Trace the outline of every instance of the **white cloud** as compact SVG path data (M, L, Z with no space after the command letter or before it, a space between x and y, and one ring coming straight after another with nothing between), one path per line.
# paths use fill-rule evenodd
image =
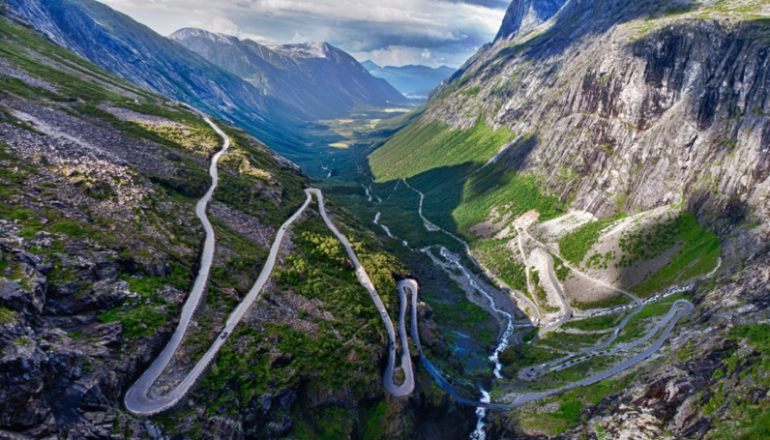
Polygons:
M192 26L271 44L326 41L352 53L360 59L373 58L392 59L394 64L427 63L459 65L472 54L475 48L492 39L497 32L503 17L506 0L217 0L100 0L131 16L162 34L167 35L182 27Z
M210 23L201 22L196 20L190 23L190 27L198 27L211 32L234 36L240 39L249 39L264 44L273 44L277 42L268 37L260 35L242 31L240 27L232 21L224 17L215 17Z

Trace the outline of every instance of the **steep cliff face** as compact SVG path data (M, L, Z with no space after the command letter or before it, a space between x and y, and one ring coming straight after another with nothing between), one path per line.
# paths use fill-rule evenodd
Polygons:
M517 34L509 16L502 37L482 49L447 83L437 90L427 108L417 119L368 157L374 176L381 182L404 178L425 193L424 214L443 227L465 235L475 255L516 288L527 292L522 259L518 257L517 228L530 224L533 236L567 253L566 229L577 229L586 251L573 260L583 271L616 286L632 275L653 281L660 273L657 268L633 266L627 240L657 247L661 233L639 234L624 228L655 212L685 211L720 239L720 265L714 262L688 290L687 298L698 307L689 318L678 324L670 342L659 355L608 381L490 416L491 438L729 438L750 439L755 432L767 432L766 323L770 200L770 7L764 2L723 1L658 3L571 0L542 25ZM671 259L660 264L675 273L666 282L622 284L633 292L648 294L686 283L689 271L704 259L681 264ZM550 354L523 348L506 360L511 366L506 391L517 391L516 366ZM574 300L584 289L568 289L578 278L561 280L574 309L592 308ZM612 233L625 235L618 246L603 247ZM664 260L678 249L662 251L657 256ZM658 232L666 226L664 221L651 227ZM587 331L573 341L590 338Z
M504 18L502 25L495 39L510 39L514 37L524 35L533 30L554 16L568 0L514 0L509 7Z
M345 52L324 43L268 47L248 40L242 41L234 37L210 33L199 29L183 29L172 34L170 38L200 55L215 65L248 81L268 96L273 96L288 105L301 110L313 119L329 119L348 115L355 106L370 106L381 107L406 103L406 99L385 81L372 77L358 62Z
M552 23L512 42L500 40L477 56L411 128L417 132L435 122L464 130L482 124L512 133L516 140L473 154L473 145L459 144L456 149L468 151L470 171L490 162L477 179L490 172L536 176L544 193L552 194L574 207L604 217L620 211L637 212L667 204L685 203L706 215L737 221L766 218L768 211L768 107L770 103L768 60L766 6L756 4L747 12L733 12L724 1L712 6L697 4L685 8L675 5L653 6L610 1L596 2L571 1ZM386 159L403 155L418 160L421 154L396 138L369 157L373 170L381 179L421 173L444 164L437 162L405 172L406 163Z
M220 147L220 139L198 114L138 87L54 45L29 29L0 18L0 216L0 438L107 438L127 431L141 436L148 431L141 421L132 420L122 411L122 394L164 345L173 328L197 267L203 230L195 214L196 201L209 188L208 157ZM297 167L242 132L228 127L235 141L221 180L247 188L266 203L248 213L239 208L238 197L231 189L217 192L211 211L220 232L244 229L243 238L220 241L215 258L222 266L230 262L230 271L212 276L211 307L222 302L222 291L235 292L247 289L258 261L253 256L268 243L276 225L265 212L289 211L302 199L304 178Z

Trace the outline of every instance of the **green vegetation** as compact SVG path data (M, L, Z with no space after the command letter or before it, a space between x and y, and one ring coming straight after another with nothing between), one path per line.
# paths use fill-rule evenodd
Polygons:
M536 328L526 334L522 339L524 343L527 343L532 341L536 338L540 331Z
M427 123L420 119L399 132L384 145L372 153L369 157L371 168L378 182L403 178L409 178L433 169L471 163L482 164L491 158L501 147L516 137L505 129L496 131L479 120L475 126L467 130L457 129L436 121Z
M580 310L584 310L608 308L628 304L631 300L625 295L617 293L607 298L600 300L591 302L571 301L571 305L575 308Z
M334 440L348 438L354 426L355 421L350 413L342 408L325 407L310 409L309 413L297 414L296 423L292 432L292 437L303 439Z
M554 263L554 271L559 281L563 281L566 280L570 273L570 269L564 265L564 262L560 258L549 251L553 259Z
M461 325L467 327L474 327L483 323L489 319L489 315L480 307L474 304L465 298L454 304L445 304L437 302L430 303L437 317L436 321L453 325Z
M547 348L538 346L534 344L525 344L511 347L500 355L500 361L504 366L502 372L504 376L511 378L517 377L518 371L522 369L530 366L547 362L561 358L563 354L554 351Z
M515 262L512 257L512 252L508 247L509 239L502 239L500 240L490 240L475 242L473 246L474 255L478 256L484 265L496 274L501 280L514 289L525 292L527 291L525 267L523 264Z
M454 211L453 216L461 230L468 230L473 226L486 220L492 207L498 207L502 212L512 214L513 218L532 210L540 213L539 221L546 221L560 216L566 208L556 197L543 195L537 185L536 179L532 176L522 176L503 171L496 171L488 174L480 173L478 180L474 180L465 187L463 193L463 203Z
M680 247L677 252L666 265L640 285L635 288L635 292L642 295L653 293L678 282L687 280L696 276L707 274L716 268L721 254L722 246L717 236L712 232L707 231L699 225L693 214L689 213L683 213L672 222L668 224L667 228L672 228L675 234L675 239ZM672 238L663 238L670 243ZM664 237L671 237L673 233L669 233ZM659 246L652 249L659 249Z
M366 423L366 429L364 437L365 440L373 440L380 439L382 436L383 426L386 422L387 405L384 401L380 401L372 411Z
M42 98L62 102L76 97L88 102L98 102L110 99L115 100L124 99L118 93L110 91L100 85L81 79L69 73L64 69L52 67L37 60L31 51L35 52L97 81L137 93L134 89L126 83L114 79L104 70L42 39L26 29L11 24L4 19L0 19L0 35L11 43L0 46L0 56L33 76L50 83L57 89L57 93L38 88L20 87L22 83L12 80L7 80L0 83L7 91L32 100Z
M537 402L536 407L532 412L519 410L515 412L519 425L529 429L535 429L546 433L551 436L555 436L571 428L581 425L587 421L582 411L585 407L599 404L607 396L620 393L633 379L634 375L628 375L618 380L607 380L585 387L581 387L556 396L550 397L542 401ZM557 402L558 406L554 412L544 412L541 408Z
M117 322L121 322L124 332L123 337L129 340L152 334L155 330L163 326L168 322L175 310L169 310L166 303L159 298L156 303L148 305L140 305L134 308L115 308L100 315L99 318L103 323Z
M148 274L144 274L140 276L135 276L123 274L120 278L128 282L132 292L138 293L144 298L151 298L157 295L158 292L167 286L170 286L182 291L186 291L189 287L191 282L191 275L189 269L178 263L174 262L169 262L170 272L168 276L162 277Z
M287 259L287 264L275 274L274 278L280 292L290 292L321 302L318 311L302 309L297 319L304 323L301 327L285 322L262 323L262 328L240 325L223 348L214 367L196 393L209 402L209 413L234 413L260 393L294 384L296 380L310 381L309 387L333 390L351 386L358 398L363 398L374 377L379 374L379 367L374 363L359 361L371 357L371 350L381 350L382 322L367 292L359 283L343 248L316 214L295 224L292 240L296 248ZM393 274L404 270L393 257L380 251L369 235L359 230L347 228L337 217L337 225L348 238L387 305L394 305L397 294ZM351 429L331 422L322 424L314 422L326 418L320 414L316 417L300 417L294 432L304 438L337 438ZM281 352L284 360L277 364L265 356L264 347L268 344ZM337 419L344 416L336 413L328 417ZM234 395L231 389L242 390Z
M586 262L586 267L591 268L602 269L606 270L609 266L609 262L615 259L615 253L612 251L608 251L603 254L597 253L592 254Z
M614 327L620 321L619 316L613 315L607 315L603 316L595 317L581 320L573 320L566 323L562 326L562 329L574 329L586 331L602 330Z
M434 321L442 325L466 334L473 335L475 340L486 346L494 344L496 337L494 328L491 324L490 315L482 308L468 300L464 292L453 283L451 288L453 292L454 302L448 302L444 299L427 293L423 294L423 299L433 308Z
M123 274L120 278L129 283L130 290L141 295L141 299L131 301L122 307L116 308L103 313L99 317L102 322L122 322L125 337L130 340L149 335L167 323L176 311L176 306L168 303L159 295L159 291L168 286L184 291L188 290L191 283L190 270L178 263L170 262L171 273L166 278L145 273L140 276Z
M157 133L140 124L130 121L123 121L110 112L97 107L91 104L74 105L72 108L81 114L93 117L108 123L129 137L137 139L143 139L174 149L184 150L186 148L177 142L171 141Z
M560 331L554 331L546 334L537 342L538 344L560 349L569 350L573 350L577 346L585 345L588 346L595 344L608 336L604 334L573 334Z
M214 200L221 202L233 208L254 216L276 227L284 222L300 205L305 199L303 187L307 179L300 173L290 168L284 169L271 159L271 156L266 147L252 140L246 133L216 121L231 140L231 150L220 165L220 182L214 195ZM280 191L273 193L273 188L265 187L274 184L275 180L281 181Z
M559 247L561 255L569 261L575 264L580 264L583 260L588 252L597 241L603 231L619 219L617 218L606 219L588 223L573 231L567 234L559 240Z
M646 334L650 326L650 319L659 317L669 312L672 306L677 300L686 298L682 294L678 294L665 299L665 300L646 305L643 308L640 312L630 319L626 326L613 344L621 344L633 341Z
M754 350L750 357L734 349L723 359L724 367L714 372L708 394L702 393L700 402L703 414L713 414L720 410L719 417L714 417L715 425L714 430L716 434L714 438L722 438L732 440L758 440L770 437L770 407L767 402L761 400L755 404L744 397L750 388L766 388L768 384L768 372L770 372L770 325L766 324L735 325L728 333L728 339L747 344ZM736 392L727 393L728 387Z
M0 306L0 325L9 324L15 322L16 318L16 312L8 309L4 307Z
M548 305L548 299L547 294L544 288L541 283L539 273L536 269L531 271L532 284L534 287L535 292L534 292L537 299L539 308L547 313L557 312L561 308Z
M303 222L298 225L298 230L306 230L294 236L294 242L305 256L294 255L287 258L285 268L275 278L279 286L286 289L293 289L299 294L311 299L322 299L326 304L327 309L333 313L342 313L348 309L353 310L356 315L368 320L376 319L378 315L367 293L357 281L355 274L344 250L335 237L318 222ZM348 333L356 329L347 329ZM383 294L388 295L387 290Z

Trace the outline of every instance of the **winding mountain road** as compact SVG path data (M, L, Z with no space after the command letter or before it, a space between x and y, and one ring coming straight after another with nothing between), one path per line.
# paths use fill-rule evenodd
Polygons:
M405 326L406 304L402 303L400 328L402 347L401 367L404 372L405 379L403 384L395 385L393 378L396 356L396 332L385 307L370 278L361 264L347 239L330 220L326 211L322 192L317 189L305 189L306 199L302 206L279 228L267 259L257 280L245 298L228 317L224 329L186 377L170 392L161 396L151 394L150 389L167 367L182 341L205 290L213 262L215 246L215 233L205 213L218 183L217 163L229 147L231 141L207 116L201 115L206 121L224 140L224 147L213 157L210 169L212 184L209 190L197 205L196 212L206 230L206 237L199 274L183 309L180 321L171 339L157 358L127 392L124 401L126 408L136 415L157 415L178 405L202 377L222 347L261 292L271 275L286 232L311 203L313 194L317 197L320 213L325 223L343 245L354 265L358 281L368 291L384 322L389 336L389 358L383 381L385 389L394 396L399 397L411 394L415 387L413 370Z
M422 192L411 186L405 179L399 180L404 183L408 188L419 195L420 199L418 209L418 213L428 231L433 232L442 232L455 240L463 246L470 261L499 287L507 292L519 305L523 305L522 309L529 309L533 317L533 326L537 327L541 321L541 317L539 309L528 297L513 289L475 259L467 242L454 234L441 228L426 218L423 213L423 207L425 196Z
M564 314L559 319L552 323L550 323L543 327L538 333L542 335L559 327L570 320L572 318L573 312L569 302L558 279L555 274L554 267L554 262L549 252L547 252L544 248L540 248L540 250L546 258L548 265L548 272L549 280L559 296L564 310Z
M415 280L405 280L398 283L399 291L403 303L408 292L412 294L412 338L419 352L423 365L441 388L452 396L460 403L482 408L500 410L509 410L539 399L577 387L591 385L606 379L627 369L641 362L656 353L666 341L674 327L682 317L694 310L694 306L688 301L679 300L672 307L667 315L642 339L649 340L665 326L664 330L652 346L621 363L611 368L581 380L573 382L561 387L539 392L527 393L510 393L502 398L509 402L498 403L478 401L465 398L458 394L452 385L426 357L420 342L417 320L417 298L419 287ZM564 368L574 365L574 362L564 366ZM618 352L625 348L621 347L613 352Z
M597 352L604 347L594 346L592 354L551 365L552 370L563 369L596 356L613 354L628 350L650 339L663 328L662 334L652 346L610 369L559 388L533 393L518 393L505 396L506 403L493 403L463 398L430 362L424 354L419 337L417 307L419 286L415 280L407 279L398 283L400 301L399 334L402 348L400 365L404 374L404 383L396 385L393 378L396 367L397 339L395 328L381 299L369 276L346 238L328 217L322 192L317 189L305 189L306 201L279 229L259 277L245 298L228 317L224 329L187 376L170 393L160 396L151 394L151 388L169 364L182 341L206 288L212 266L216 240L213 228L205 213L218 183L217 163L230 146L230 139L207 116L200 114L223 140L223 147L212 159L210 170L212 185L196 207L196 213L204 227L206 235L199 273L189 296L183 307L179 324L163 351L127 392L124 400L127 410L138 415L155 415L171 409L180 403L205 373L222 347L261 292L271 275L287 230L302 214L316 196L319 211L326 225L343 245L354 266L358 281L369 293L385 325L389 339L389 357L383 380L384 387L392 395L398 397L410 395L415 389L414 375L405 323L409 293L412 298L411 337L420 354L421 361L440 386L459 402L487 409L511 409L537 399L569 389L592 384L605 379L626 369L653 355L663 344L678 321L695 308L690 302L680 300L675 303L667 315L646 335L638 341L603 352ZM462 243L474 264L487 273L471 256L469 245L459 238L428 221L422 214L423 194L412 188L420 194L420 214L428 230L444 232ZM518 293L508 288L519 300L524 299L533 310L537 312L537 307ZM556 281L551 258L549 272L555 285L560 286ZM607 286L632 297L641 305L641 301L632 294ZM530 238L542 246L544 253L546 247L533 238L524 230ZM616 328L612 341L620 333ZM628 322L633 315L628 316L622 325ZM560 289L560 294L566 302L566 297Z
M606 356L626 351L638 346L649 340L665 327L659 338L650 347L618 365L589 377L555 389L532 393L519 393L506 395L504 400L511 400L507 403L493 403L468 399L460 396L432 363L426 358L421 345L417 328L417 292L419 287L414 280L406 280L399 283L402 304L405 299L404 289L411 291L413 307L412 321L412 338L419 351L423 365L441 387L459 402L480 408L506 410L576 387L590 385L615 375L648 358L658 351L666 341L674 327L683 316L695 309L689 301L680 300L674 303L666 316L641 338L628 344L608 350L601 351L613 343L630 320L643 309L643 302L632 293L593 278L573 267L561 257L568 268L591 281L627 296L637 304L637 308L630 314L626 316L607 341L573 355L567 356L547 364L523 370L523 375L533 379L552 371L559 371L598 356ZM558 251L549 247L532 237L525 228L519 228L519 247L523 258L527 261L521 239L523 234L536 243L547 258L549 277L564 305L565 313L558 321L545 327L545 331L556 328L569 320L573 314L567 298L555 274L553 259L548 250L559 256ZM418 212L428 231L441 231L458 241L464 246L469 257L477 267L489 275L489 271L482 267L471 255L469 246L465 241L430 222L422 213L424 194L414 188L402 179L404 184L421 196ZM537 313L537 321L540 321L539 309L525 297L528 306ZM527 276L528 290L532 290L531 281ZM499 286L501 282L492 275ZM519 294L517 298L524 297Z
M392 322L382 301L371 280L353 250L347 238L336 228L327 215L324 204L323 193L317 189L307 189L308 197L314 193L318 199L320 213L327 226L344 246L349 257L353 263L358 281L369 293L379 312L388 332L389 340L389 360L383 380L385 389L395 397L410 395L415 388L413 371L406 332L404 325L404 319L406 304L402 302L400 311L401 319L400 325L402 346L402 353L401 366L404 372L405 380L403 384L399 386L394 383L392 374L395 370L396 348L396 333Z
M149 389L169 363L181 343L185 333L205 291L213 262L216 240L213 228L206 214L206 210L218 183L218 162L230 147L230 138L205 115L198 113L215 131L223 140L223 147L212 159L209 173L212 179L212 185L196 207L196 214L202 223L206 235L199 272L189 296L183 308L179 324L166 346L153 363L128 391L125 400L126 407L129 411L139 414L152 414L171 407L176 404L181 396L173 392L148 404L147 396Z

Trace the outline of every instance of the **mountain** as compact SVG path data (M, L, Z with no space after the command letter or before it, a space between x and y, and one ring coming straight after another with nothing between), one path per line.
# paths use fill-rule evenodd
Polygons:
M497 39L482 48L453 77L433 93L428 106L417 118L368 156L370 170L381 185L404 179L424 194L423 216L468 241L472 254L499 278L543 305L544 323L567 312L552 285L543 281L549 252L585 275L566 267L558 278L577 316L589 316L589 311L629 303L623 295L586 281L596 279L655 302L665 291L696 306L686 319L675 326L660 354L636 368L583 391L576 389L539 406L491 414L490 438L533 438L756 438L750 433L768 429L768 422L756 419L769 402L763 391L754 399L751 389L770 387L762 366L770 357L766 340L767 290L762 286L770 269L770 58L770 13L765 2L717 1L630 2L617 0L571 0L567 2L513 1ZM516 371L528 362L542 364L558 339L571 340L567 330L545 336L543 341L503 356L515 379L498 381L491 394L511 397L517 394ZM595 358L579 370L574 368L544 378L557 383L573 372L576 378L599 368ZM598 318L571 327L575 332L613 329ZM656 325L649 317L636 316L638 335ZM675 302L669 300L646 312L663 316ZM586 348L585 335L573 340ZM534 280L530 268L540 269Z
M215 66L196 54L128 17L94 0L8 0L8 4L34 26L71 51L108 70L132 82L169 98L193 105L245 128L277 148L289 149L299 142L291 133L309 117L300 109L289 107L272 97L263 95L260 90L238 77Z
M381 69L381 67L370 60L365 61L360 64L368 71L376 70Z
M58 46L0 4L0 340L0 439L202 438L347 438L364 431L398 439L422 432L452 440L467 437L475 422L473 408L459 406L438 390L424 389L419 400L391 399L383 390L381 367L388 357L388 338L376 307L316 209L308 209L291 227L282 245L271 280L232 335L221 336L222 326L259 277L281 225L305 202L309 180L298 167L243 131L218 119L209 124L201 113L129 82ZM208 170L224 144L223 135L231 141L216 165L219 181L205 212L217 242L203 300L157 389L170 387L193 366L211 342L230 336L214 363L180 407L164 416L139 417L128 412L123 404L127 390L153 362L171 338L199 272L207 233L195 209L213 183ZM392 317L398 312L395 276L411 272L335 202L327 201L328 215L349 238ZM426 318L421 323L433 336L427 341L439 352L448 352L438 327Z
M373 77L354 59L345 52L326 43L318 43L267 47L249 40L240 40L234 37L216 34L197 29L188 29L177 30L170 38L206 59L213 64L248 81L262 91L263 95L273 97L288 105L302 110L312 119L331 119L346 116L356 107L383 107L404 104L407 100L387 82Z
M556 15L559 10L563 7L568 0L514 0L506 11L503 22L495 40L506 39L511 39L512 37L521 36L535 29L543 23Z
M367 61L361 64L375 77L385 79L397 89L406 96L415 97L427 97L430 92L438 85L453 74L455 70L445 66L437 68L431 68L426 66L410 65L398 67L389 66L385 67L381 67L370 61Z

